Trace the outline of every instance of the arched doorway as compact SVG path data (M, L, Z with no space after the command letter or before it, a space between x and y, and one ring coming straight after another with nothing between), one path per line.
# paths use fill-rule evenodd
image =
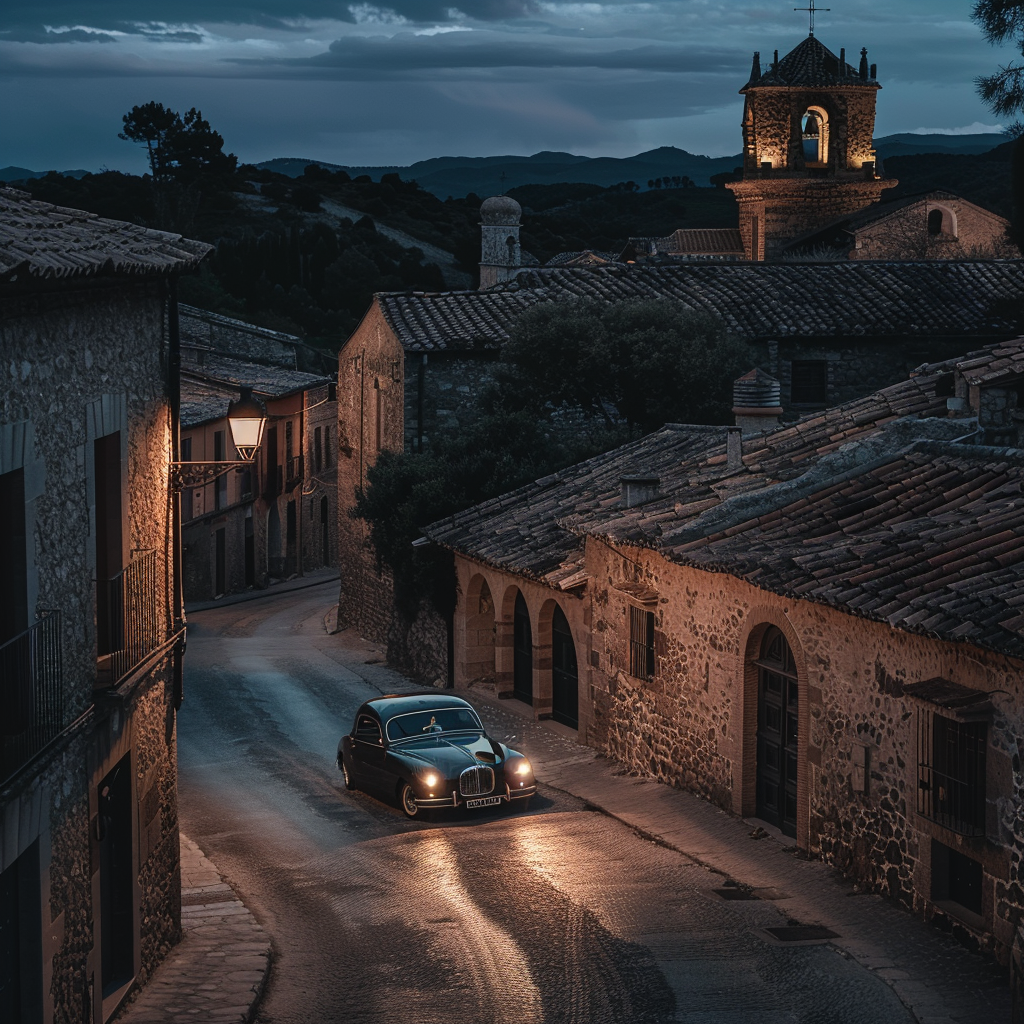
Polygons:
M533 642L529 611L521 592L517 592L514 609L513 622L513 697L528 704L533 705Z
M765 632L756 664L758 672L758 703L756 805L757 816L779 828L786 835L796 838L797 798L798 683L795 663L791 649L783 633L775 626Z
M560 607L555 606L552 619L552 716L555 720L573 728L578 728L578 668L575 647L570 628L565 616Z

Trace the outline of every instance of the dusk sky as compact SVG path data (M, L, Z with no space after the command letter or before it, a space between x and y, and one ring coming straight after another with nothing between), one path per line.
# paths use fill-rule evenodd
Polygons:
M181 111L197 105L243 162L291 155L345 164L406 164L433 156L523 154L555 149L590 156L626 156L667 144L710 156L739 152L741 96L754 49L768 62L775 48L786 53L807 35L806 0L454 0L391 0L386 4L324 0L6 0L0 7L0 162L35 169L106 168L143 172L143 150L117 138L123 112L152 99ZM972 80L1013 59L1012 49L990 47L970 18L971 0L820 0L815 35L834 52L845 46L851 64L865 45L882 84L875 132L999 130L999 122L978 99Z

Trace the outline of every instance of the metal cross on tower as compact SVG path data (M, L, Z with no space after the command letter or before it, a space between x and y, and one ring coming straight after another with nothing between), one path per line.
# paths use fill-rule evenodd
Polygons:
M806 8L794 8L795 11L805 11L809 13L809 33L812 37L814 34L814 19L816 11L830 11L830 8L816 8L815 4L815 0L809 0L809 6Z

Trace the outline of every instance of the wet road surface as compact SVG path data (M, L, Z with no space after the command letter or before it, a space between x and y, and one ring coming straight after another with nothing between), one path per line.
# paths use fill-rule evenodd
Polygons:
M345 791L334 761L337 743L363 699L410 685L380 663L379 651L350 632L327 636L322 619L336 597L335 583L191 615L183 705L179 721L180 811L182 826L229 878L272 937L276 957L257 1019L260 1024L393 1022L403 1024L556 1024L692 1024L908 1022L913 1020L889 987L828 945L777 944L763 929L787 923L768 901L725 901L715 892L723 878L543 785L529 811L444 812L431 821L407 821L397 808L362 793Z

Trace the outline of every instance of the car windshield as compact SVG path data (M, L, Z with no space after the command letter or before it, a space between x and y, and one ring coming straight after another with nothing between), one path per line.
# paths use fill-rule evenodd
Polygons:
M458 731L482 731L483 727L475 713L470 708L445 708L433 710L413 712L393 717L387 722L386 731L389 740L396 741L414 737L422 738L434 734Z

